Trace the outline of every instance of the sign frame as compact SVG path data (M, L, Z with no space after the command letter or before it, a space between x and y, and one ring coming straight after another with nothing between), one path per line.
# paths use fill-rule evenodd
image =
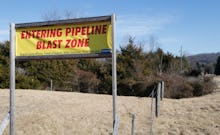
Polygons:
M15 30L21 28L26 28L52 26L66 25L73 24L71 25L84 24L100 22L108 22L112 23L112 16L101 16L99 17L79 18L73 19L61 20L53 21L37 22L27 23L23 23L15 24ZM46 59L64 59L81 58L111 58L112 56L111 52L107 53L91 53L67 54L49 55L30 56L15 56L15 59L18 60L29 60ZM113 27L113 25L111 26ZM111 29L113 30L113 28ZM113 43L112 44L113 46Z
M112 58L112 96L113 114L113 131L116 130L114 127L117 123L117 94L117 81L116 60L116 56L115 35L116 26L115 28L115 22L116 18L114 13L110 16L93 17L87 18L71 19L67 20L55 21L40 22L34 23L27 23L17 24L11 23L10 26L10 135L15 135L15 84L15 61L25 60L46 59L61 59L80 58ZM28 27L43 26L59 24L65 24L71 22L79 23L88 22L95 22L106 21L106 20L110 21L112 26L112 52L108 54L81 54L75 55L77 54L63 56L65 55L53 56L21 56L17 57L15 56L16 44L16 28Z

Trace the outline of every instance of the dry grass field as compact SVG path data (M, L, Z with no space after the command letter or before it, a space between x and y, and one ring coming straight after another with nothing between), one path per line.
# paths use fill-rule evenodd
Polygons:
M65 92L55 92L35 90L16 90L15 96L15 119L16 117L15 131L16 135L108 135L112 133L112 97L109 95L104 95L88 94ZM161 103L161 114L159 118L154 117L153 128L153 134L156 135L220 135L220 93L218 88L214 93L201 97L182 99L174 100L176 99L164 99ZM127 97L118 96L118 100L117 107L120 120L119 127L119 135L131 135L131 118L130 113L134 113L136 115L135 124L135 134L140 135L145 135L149 134L149 123L151 99L149 98ZM9 110L9 90L0 90L0 122ZM8 126L3 135L9 135L9 127ZM220 85L220 77L216 77L215 80Z

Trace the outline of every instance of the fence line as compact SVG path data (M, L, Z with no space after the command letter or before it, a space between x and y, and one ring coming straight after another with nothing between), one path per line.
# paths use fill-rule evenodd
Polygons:
M150 129L149 134L152 135L153 135L153 118L154 120L153 116L154 118L153 111L153 100L155 96L155 116L158 118L160 115L160 100L163 100L164 96L164 82L162 81L158 83L156 88L155 86L154 88L149 96L150 98L151 96L151 100L150 119L149 117L150 121Z
M157 87L154 87L152 91L148 96L151 97L151 104L150 113L149 122L150 120L149 124L150 128L149 134L152 135L153 135L153 121L154 119L153 110L154 96L155 98L155 116L158 118L160 115L160 99L161 101L164 97L164 82L162 81L157 84ZM114 123L113 131L113 135L117 135L118 133L119 122L119 118L120 117L116 116L116 119ZM135 134L134 129L135 131L135 114L131 114L132 121L130 122L132 122L131 127L131 135L134 135Z
M158 83L157 87L156 96L156 102L155 106L156 104L156 109L155 113L157 114L155 114L157 118L158 116L159 118L160 112L160 107L161 93L161 83Z
M161 100L163 100L164 96L164 81L162 81L161 84Z
M155 88L154 88L150 95L151 99L151 106L150 119L150 135L152 135L153 121L153 101L155 94L154 90L155 92Z

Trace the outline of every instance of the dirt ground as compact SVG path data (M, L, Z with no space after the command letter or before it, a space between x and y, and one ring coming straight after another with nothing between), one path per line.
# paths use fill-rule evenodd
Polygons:
M16 90L15 95L15 134L18 135L108 135L112 133L112 96L106 95L87 94L66 92L55 92L35 90ZM153 134L156 135L220 135L220 93L218 88L215 93L201 97L182 99L177 100L173 99L164 99L161 103L161 110L159 118L154 117L153 126ZM117 102L118 114L120 119L119 128L119 135L131 135L131 118L130 113L134 113L136 115L135 124L135 135L148 135L150 131L149 121L150 123L150 112L151 98L145 98L129 97L117 96ZM0 89L0 123L9 109L9 91L5 89ZM3 135L9 135L9 128L8 126ZM220 77L216 77L215 80L220 85Z

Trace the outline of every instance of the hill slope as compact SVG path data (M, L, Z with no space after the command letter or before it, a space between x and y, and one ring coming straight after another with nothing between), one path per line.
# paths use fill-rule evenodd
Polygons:
M220 56L220 52L218 53L208 53L200 54L189 56L187 57L190 62L191 63L195 64L197 62L205 64L214 63L216 63L218 56Z
M17 90L16 93L16 135L62 135L109 135L112 131L112 97L108 95L82 94L80 93L56 92L29 90ZM155 135L161 134L186 135L202 134L219 135L220 133L220 92L201 97L176 100L172 99L164 99L161 105L161 116L158 118L154 118L153 131ZM123 97L118 97L118 111L120 119L119 135L130 135L131 123L130 113L136 113L135 125L135 133L139 135L149 134L150 98ZM8 95L9 96L8 90L0 90L0 122L9 109ZM9 135L8 127L3 135Z

